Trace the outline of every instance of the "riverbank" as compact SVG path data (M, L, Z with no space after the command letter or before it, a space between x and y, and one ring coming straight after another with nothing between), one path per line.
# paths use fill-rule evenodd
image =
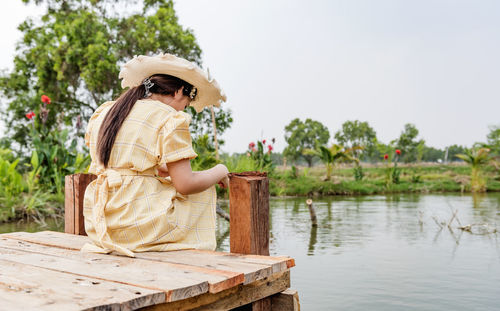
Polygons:
M355 180L353 167L342 167L334 171L330 180L326 180L326 167L320 166L310 168L302 167L297 169L278 167L270 176L270 195L275 196L316 196L339 195L365 195L395 193L419 193L442 192L470 192L470 167L464 164L459 163L446 165L434 164L421 164L399 165L401 170L399 183L392 183L388 185L386 180L387 168L381 165L369 165L363 166L363 180ZM500 174L494 167L486 167L483 172L488 192L500 191Z
M290 167L277 167L270 175L270 195L278 197L287 196L319 196L342 195L366 195L396 193L468 192L470 192L470 167L464 164L458 163L446 165L431 164L407 165L400 165L401 170L399 183L386 184L387 168L382 165L363 165L363 180L355 180L353 167L345 166L334 170L330 180L325 180L326 170L325 166L316 166L311 168L301 167L294 169ZM0 202L0 223L16 221L25 218L42 220L46 217L55 216L62 216L64 212L64 190L59 195L38 192L31 196L25 193L15 199L19 200L8 206L4 200ZM486 182L486 188L488 192L500 192L500 172L493 167L487 167L482 171ZM219 197L227 198L227 190L219 189Z

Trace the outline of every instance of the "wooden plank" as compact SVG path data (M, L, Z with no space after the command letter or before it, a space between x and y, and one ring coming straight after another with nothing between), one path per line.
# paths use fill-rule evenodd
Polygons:
M183 251L163 252L155 252L137 253L135 258L138 258L155 261L173 263L181 263L195 267L199 267L205 269L215 269L229 273L237 273L241 275L241 283L246 284L250 283L256 280L262 279L272 274L272 267L268 265L263 265L234 260L228 260L222 256L213 253L207 256L205 253L191 250L187 250Z
M153 290L91 278L55 271L4 260L0 260L0 300L2 301L0 309L5 310L102 310L132 310L165 302L165 292L157 290Z
M0 234L0 237L5 237L34 243L47 246L52 246L65 249L76 250L80 250L84 244L92 242L87 236L84 236L53 231L42 231L40 232L31 233L25 232L15 232Z
M65 223L65 233L75 234L74 217L75 219L74 212L74 208L75 204L74 199L74 188L73 175L66 175L65 178L65 217L64 215Z
M222 276L179 268L179 265L125 257L86 253L70 250L59 249L21 241L0 238L0 259L3 259L59 271L107 280L157 290L165 290L167 302L183 299L201 294L209 290L209 282L215 284L215 288L219 290L225 288L218 283L228 282L227 288L234 286L234 282Z
M174 263L181 263L213 269L230 271L244 274L244 285L265 277L271 274L289 269L295 265L294 260L288 257L272 257L256 255L247 255L199 250L184 250L180 251L135 253L137 258L139 258ZM0 237L6 237L39 244L58 247L68 249L79 250L86 243L91 241L86 237L66 234L58 232L46 231L33 233L20 232L0 234Z
M138 260L135 263L142 266L150 271L157 269L161 269L163 273L168 273L169 277L178 277L189 280L190 283L204 281L208 282L209 291L215 293L242 283L244 279L244 274L227 271L191 266L183 264L178 264L159 262L148 260ZM78 251L55 248L31 243L22 241L10 240L0 239L0 247L4 247L12 249L42 253L46 255L61 256L77 260L81 260L82 256L91 260L104 264L108 262L114 265L119 264L133 265L135 259L126 257L87 253L83 253ZM138 274L142 271L136 271Z
M226 269L219 269L213 265L203 264L207 258L206 256L192 259L187 258L181 253L184 251L175 251L171 252L158 252L136 253L136 258L167 263L174 267L193 272L199 272L208 275L207 279L209 283L209 292L217 292L244 282L246 277L242 272L235 269L230 270ZM20 232L10 233L4 234L0 234L0 237L4 237L37 244L59 248L79 251L82 245L91 241L87 237L72 235L58 232L47 231L43 232L32 233ZM214 280L213 276L219 276L220 278ZM225 265L217 265L221 268L225 268ZM186 263L188 259L193 265ZM162 259L163 254L166 258ZM266 266L262 269L270 267ZM259 273L258 269L255 273Z
M229 201L230 199L230 249L232 253L252 254L263 255L269 255L269 180L265 174L253 172L248 173L230 174Z
M297 290L288 289L280 293L276 294L271 297L271 309L269 310L276 311L300 311L300 306L298 294Z
M166 304L159 304L140 309L144 311L168 311L175 310L179 311L188 310L229 310L253 302L260 300L263 298L283 291L290 286L290 271L284 271L261 280L248 284L235 287L216 294L207 293L200 296Z

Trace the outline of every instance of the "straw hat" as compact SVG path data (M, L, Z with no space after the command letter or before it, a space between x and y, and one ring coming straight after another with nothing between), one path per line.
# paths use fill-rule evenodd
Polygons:
M184 59L170 54L160 54L155 56L143 56L145 55L136 56L125 64L119 74L119 78L123 79L121 83L122 88L139 86L147 78L155 74L168 74L179 78L189 83L197 88L197 94L195 98L191 103L197 112L202 111L204 107L213 105L219 107L221 101L226 101L226 96L215 79L211 78L208 72L205 72L195 64Z

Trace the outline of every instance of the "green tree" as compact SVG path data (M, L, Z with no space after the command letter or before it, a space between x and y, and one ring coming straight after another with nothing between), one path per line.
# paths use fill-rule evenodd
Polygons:
M491 154L495 156L500 156L500 125L496 125L498 126L492 126L491 125L489 134L487 136L487 145L490 150L491 150Z
M50 131L63 123L71 129L78 115L86 121L96 108L105 101L116 98L122 91L118 77L120 65L139 54L156 54L160 52L172 53L201 65L201 51L191 30L182 27L179 23L171 0L144 0L141 12L129 13L125 12L116 13L115 7L119 2L115 0L22 0L26 3L46 4L47 10L38 22L30 18L17 27L23 34L23 38L17 45L13 71L0 77L0 89L3 93L7 106L2 109L2 117L8 131L7 135L18 143L18 152L22 152L22 147L29 144L28 128L25 123L24 115L31 110L38 115L41 94L47 94L52 100L50 111L46 125ZM195 122L206 123L210 118L210 111L205 111L194 118ZM231 121L230 113L219 109L218 114ZM227 121L218 131L219 136L229 126ZM84 134L71 131L69 136ZM201 136L208 133L201 131Z
M347 121L342 124L342 129L336 132L334 137L340 144L348 148L363 147L358 149L354 152L354 156L361 158L365 155L368 157L372 157L376 151L376 133L374 129L366 122L360 122L358 119L353 121Z
M309 167L312 167L313 158L317 155L303 152L308 149L318 149L320 145L324 145L329 141L330 136L328 128L319 122L311 119L307 119L303 122L297 118L290 122L285 128L285 140L288 145L284 150L284 155L295 161L300 158L302 158L307 162Z
M411 124L405 124L404 130L402 132L399 138L395 142L396 148L401 150L402 156L401 155L402 160L406 163L416 161L422 153L422 147L425 143L423 139L417 140L419 132L415 125Z
M190 131L193 137L193 141L196 141L200 139L203 140L202 144L208 143L213 149L214 147L214 140L213 123L211 115L210 109L207 108L197 114L193 107L189 107L188 110L192 117L192 121L190 125ZM226 109L214 107L214 112L217 131L217 138L219 146L224 144L224 140L221 138L221 134L231 127L233 120L232 116L232 112L230 109ZM208 140L205 141L205 136L208 136Z
M459 161L457 155L460 154L465 154L467 150L468 149L464 146L456 145L452 145L445 148L445 156L444 161L446 162ZM447 154L446 152L447 150Z
M305 149L303 153L318 156L325 165L327 169L327 172L325 180L330 180L332 172L336 165L338 163L342 161L349 162L359 162L356 158L352 157L354 150L352 149L345 149L342 145L334 144L330 147L320 146L316 149Z
M445 151L433 147L425 146L424 145L423 150L422 161L427 162L436 162L439 160L444 160Z

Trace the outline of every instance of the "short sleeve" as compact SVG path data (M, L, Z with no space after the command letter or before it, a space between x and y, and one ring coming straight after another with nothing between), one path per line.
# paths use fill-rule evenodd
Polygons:
M176 112L164 125L159 132L157 146L157 155L159 160L159 164L165 164L171 162L175 162L184 159L192 159L197 156L192 147L192 142L189 130L189 126L191 119L189 115L183 112Z

